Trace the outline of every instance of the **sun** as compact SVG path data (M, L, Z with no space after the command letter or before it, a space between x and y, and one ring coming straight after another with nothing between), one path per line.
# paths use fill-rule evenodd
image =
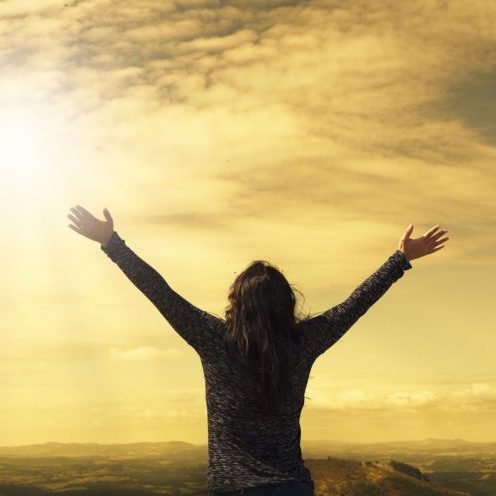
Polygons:
M49 109L38 106L27 106L17 105L0 109L0 171L4 188L19 195L30 195L34 190L46 185L49 180L51 168L51 160L54 150L57 145L54 138L54 132L61 124L55 116L50 114Z

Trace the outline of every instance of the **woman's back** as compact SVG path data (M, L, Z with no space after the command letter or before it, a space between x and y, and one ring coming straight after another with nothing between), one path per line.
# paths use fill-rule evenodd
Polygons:
M285 367L290 379L290 392L285 399L281 413L268 418L264 417L261 403L256 393L257 386L256 379L244 360L225 345L225 326L223 321L217 321L212 318L213 337L199 352L202 362L205 380L208 423L209 453L208 486L211 491L224 491L256 486L294 481L311 481L310 473L304 465L300 448L301 435L300 424L300 417L304 402L304 396L311 366L300 346L295 348Z

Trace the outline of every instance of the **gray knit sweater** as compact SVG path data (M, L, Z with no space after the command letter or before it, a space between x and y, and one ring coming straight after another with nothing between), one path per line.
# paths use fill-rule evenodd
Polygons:
M131 281L155 306L171 326L199 354L205 379L208 433L208 463L207 482L208 490L220 492L289 481L312 481L309 470L305 467L300 447L300 416L304 403L304 395L310 371L315 360L341 338L352 325L412 266L401 251L397 250L341 303L316 316L298 323L296 332L300 333L296 355L287 365L291 378L292 394L288 397L283 413L275 418L264 419L261 415L261 406L252 394L255 387L254 380L241 360L229 352L224 339L225 321L193 305L173 290L160 274L132 251L114 230L109 245L100 247Z

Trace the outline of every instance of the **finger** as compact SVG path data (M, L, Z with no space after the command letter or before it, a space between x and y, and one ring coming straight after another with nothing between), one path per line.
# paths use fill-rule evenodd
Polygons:
M85 235L81 230L71 224L69 224L68 227L69 227L75 231L80 234Z
M444 248L444 244L443 246L440 246L436 248L432 249L432 252L434 252L438 251L443 248Z
M83 222L82 221L71 214L68 214L67 216L78 228L82 228L83 224Z
M431 239L435 240L439 238L441 236L447 233L447 230L443 230L439 231L435 234L431 236Z
M448 240L449 240L449 237L445 237L441 239L437 241L436 240L435 246L436 246L443 243Z
M437 225L433 227L425 233L424 234L425 237L429 237L441 226Z
M90 212L83 207L79 205L76 205L77 209L85 216L89 218L95 218Z
M409 225L404 233L402 237L402 240L404 240L410 237L411 233L413 232L413 228L414 228L413 224L409 224Z
M112 221L112 218L110 214L106 208L105 207L103 211L104 217L105 217L107 221Z
M74 207L71 207L70 210L76 217L82 221L84 219L84 215L78 209Z

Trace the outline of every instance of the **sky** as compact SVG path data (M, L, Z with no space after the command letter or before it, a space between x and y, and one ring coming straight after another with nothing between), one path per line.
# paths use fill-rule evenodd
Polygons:
M0 288L0 446L56 441L112 443L177 440L207 444L207 423L204 381L199 357L94 242L69 229L68 209L80 204L102 220L105 207L114 218L114 228L136 253L159 271L174 289L197 306L223 317L230 283L254 259L265 259L276 265L302 293L301 310L317 314L341 302L397 249L400 237L411 222L415 239L437 224L449 232L445 249L412 262L412 268L330 349L313 364L301 420L302 440L377 441L459 438L475 441L496 441L496 337L493 311L496 286L496 99L496 4L485 0L351 1L212 1L1 0L0 5L0 210L2 273Z

